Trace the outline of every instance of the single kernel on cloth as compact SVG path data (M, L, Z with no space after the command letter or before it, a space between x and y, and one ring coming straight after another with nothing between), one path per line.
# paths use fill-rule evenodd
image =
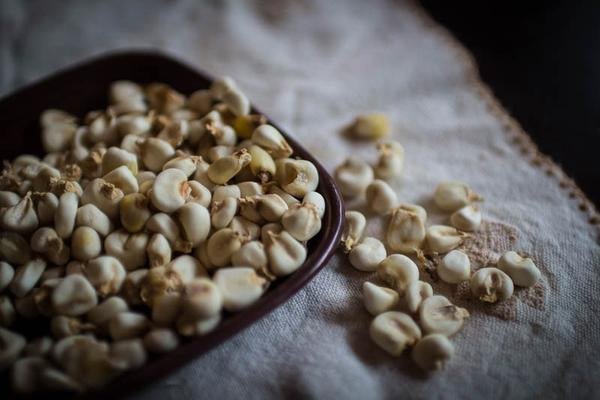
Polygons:
M448 283L457 284L470 278L471 274L470 260L464 252L457 250L452 250L444 256L437 267L436 271L441 280Z
M362 289L364 306L369 313L375 316L392 309L398 304L399 296L397 292L391 289L379 286L367 281L363 283Z
M530 287L536 284L539 280L541 276L541 273L531 258L524 257L513 251L508 251L501 256L497 264L498 268L508 274L514 283L515 284L522 287Z
M374 179L374 172L370 165L360 159L354 158L348 158L334 170L334 177L343 196L349 198L353 198L361 195L365 191L367 187Z
M428 227L426 233L426 240L430 251L432 252L444 254L458 247L462 242L465 236L466 235L453 227L442 225L433 225Z
M362 242L355 246L350 250L349 257L350 262L353 267L360 271L370 272L378 270L378 266L386 257L387 253L385 247L382 242L375 238L371 237L367 237L362 240Z
M397 291L402 296L409 284L419 280L419 270L416 264L408 257L400 254L393 254L382 260L376 268L378 277L387 284Z
M390 122L386 115L381 113L371 113L357 116L351 125L348 127L347 132L352 138L366 140L377 140L389 135L390 129Z
M481 224L481 213L478 205L468 205L463 207L452 214L450 219L453 226L458 229L468 232L472 232L478 230Z
M482 301L491 303L506 300L512 296L514 289L514 285L509 275L497 268L489 267L478 269L470 279L471 291L474 297Z
M404 204L398 207L393 210L387 227L385 239L388 245L391 250L407 254L412 254L418 252L426 237L425 222L426 215L425 210L421 211L421 207Z
M404 167L404 147L398 142L391 141L389 142L381 143L376 146L379 153L378 161L374 167L374 170L377 177L381 179L390 179L402 175Z
M437 334L431 334L422 338L414 347L411 354L412 358L421 369L428 371L436 371L442 369L449 359L453 356L455 351L454 346L450 340L445 335Z
M473 202L482 200L482 198L471 190L469 186L461 182L450 181L440 183L436 188L433 197L435 204L441 209L448 212L453 212L472 203Z
M369 184L366 189L366 200L373 211L380 215L388 214L398 203L398 199L395 191L384 181L377 179Z
M458 332L462 327L465 319L469 317L469 313L466 309L455 306L445 297L440 295L434 295L424 300L421 305L419 311L419 321L422 328L426 333L437 333L450 336Z
M421 330L414 320L408 315L404 313L395 311L389 311L378 315L371 323L369 331L371 339L381 348L394 357L400 356L407 347L412 346L421 338Z
M418 311L420 306L424 300L432 296L433 296L433 290L430 284L426 282L420 281L412 281L407 287L405 291L404 300L406 308L409 312L413 314Z

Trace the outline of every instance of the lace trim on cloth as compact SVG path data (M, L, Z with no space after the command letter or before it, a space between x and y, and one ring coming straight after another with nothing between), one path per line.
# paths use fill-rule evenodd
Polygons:
M532 165L541 169L548 175L553 177L570 198L577 202L577 208L587 216L588 223L595 227L597 237L600 241L600 214L594 204L581 189L573 179L568 176L566 172L547 155L541 152L536 144L524 130L518 121L513 118L499 100L495 97L491 88L482 81L477 64L473 56L451 32L437 22L433 18L417 1L413 0L407 3L417 17L418 16L424 27L440 37L456 54L458 59L464 66L468 83L472 86L474 91L486 105L489 111L501 124L511 143L519 149L523 157L527 159Z

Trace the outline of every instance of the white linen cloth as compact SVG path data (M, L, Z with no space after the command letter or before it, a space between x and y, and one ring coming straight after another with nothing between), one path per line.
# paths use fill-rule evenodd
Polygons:
M486 198L482 208L488 224L476 240L485 247L473 253L474 264L483 264L510 247L529 253L543 270L542 284L535 289L522 292L503 307L485 308L438 282L433 287L471 310L472 316L453 340L457 353L444 370L428 378L418 372L408 355L395 360L382 352L368 338L369 317L361 305L360 286L370 275L354 271L340 253L310 284L280 308L234 338L161 381L152 383L132 397L156 399L206 398L328 398L351 399L384 398L478 398L494 399L600 397L600 277L600 249L597 230L555 177L529 161L505 130L505 115L486 102L473 78L468 59L438 27L425 18L416 3L400 1L208 1L66 1L56 2L7 0L0 3L0 92L5 93L61 67L108 50L134 47L164 50L215 75L234 76L255 104L294 135L331 170L348 155L374 160L373 146L348 142L337 132L359 112L383 111L393 120L393 137L406 148L406 167L402 180L394 184L402 201L428 205L435 184L452 178L465 181ZM380 235L379 225L374 222L369 231Z

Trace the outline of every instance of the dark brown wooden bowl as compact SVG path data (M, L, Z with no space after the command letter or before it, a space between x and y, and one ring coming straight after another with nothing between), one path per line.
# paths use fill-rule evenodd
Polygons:
M9 160L20 154L43 154L40 138L39 117L42 111L49 108L63 109L81 118L89 111L106 107L109 84L115 80L126 79L141 83L163 82L186 94L209 86L211 81L209 76L183 63L163 54L135 51L108 54L74 66L27 86L0 100L0 155L2 160ZM264 316L286 301L313 278L333 255L339 243L343 224L343 204L339 193L332 179L320 163L295 140L278 127L294 149L294 154L314 163L320 174L319 192L325 197L326 207L321 232L308 243L309 254L303 266L293 274L277 281L257 303L238 313L227 315L219 326L209 334L188 340L175 350L165 355L153 358L142 368L125 374L97 392L89 394L90 397L107 399L111 396L121 396L154 381L203 354ZM4 394L1 398L6 398L7 385L2 385ZM269 334L278 335L275 328Z

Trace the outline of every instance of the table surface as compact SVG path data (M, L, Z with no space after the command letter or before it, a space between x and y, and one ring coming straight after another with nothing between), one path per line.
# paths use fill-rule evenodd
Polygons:
M600 2L555 0L539 2L495 1L491 2L428 0L420 1L436 20L444 25L470 50L477 60L482 78L491 88L503 104L531 136L543 152L551 156L580 186L596 205L600 205L600 168L597 163L597 156L600 145L600 30Z

